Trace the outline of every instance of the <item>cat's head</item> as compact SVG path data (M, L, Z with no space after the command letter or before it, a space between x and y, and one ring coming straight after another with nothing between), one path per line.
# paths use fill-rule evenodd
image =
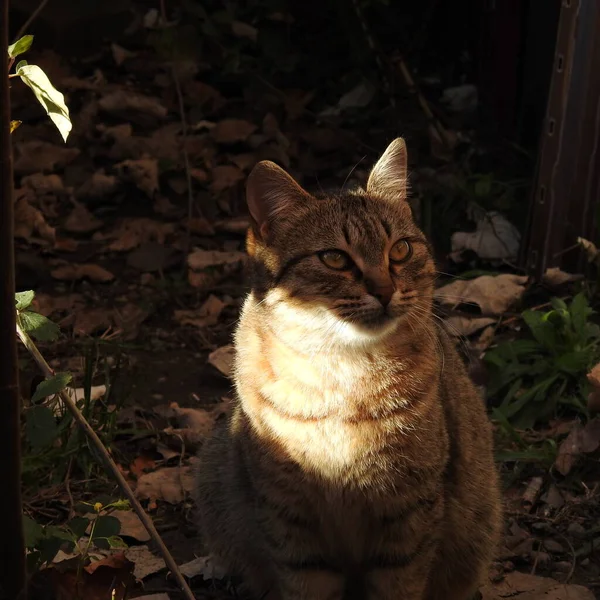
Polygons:
M274 163L264 161L256 165L247 182L247 200L252 222L248 235L247 246L253 265L253 292L271 326L277 330L294 329L301 338L317 343L321 341L363 344L380 339L395 331L401 323L413 328L430 314L435 270L430 248L423 234L414 223L407 199L407 159L405 142L399 138L392 142L371 171L366 189L321 196L311 195Z

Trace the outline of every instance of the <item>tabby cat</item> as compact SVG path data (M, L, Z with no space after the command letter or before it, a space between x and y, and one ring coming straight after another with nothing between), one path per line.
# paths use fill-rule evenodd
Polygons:
M211 552L231 572L240 575L255 597L273 600L468 600L475 594L495 548L500 522L500 499L492 452L491 429L481 401L453 345L432 314L435 269L429 244L413 221L406 197L407 163L405 141L396 138L373 168L365 189L321 196L310 195L277 165L267 161L257 164L247 181L247 199L252 224L246 241L253 274L252 290L245 302L236 334L235 381L238 399L231 418L202 448L196 491L203 534Z

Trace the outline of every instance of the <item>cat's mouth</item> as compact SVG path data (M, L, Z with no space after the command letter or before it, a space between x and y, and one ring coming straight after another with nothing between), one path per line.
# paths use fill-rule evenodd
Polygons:
M396 323L399 319L399 315L391 314L389 310L383 309L375 311L371 310L345 319L346 320L356 327L364 331L371 332L378 332L388 328Z

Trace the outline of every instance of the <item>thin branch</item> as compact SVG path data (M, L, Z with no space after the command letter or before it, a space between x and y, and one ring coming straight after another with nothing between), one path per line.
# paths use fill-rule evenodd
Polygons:
M186 233L184 248L184 269L187 262L187 257L189 253L191 244L191 222L193 214L194 201L192 185L191 168L187 146L187 141L188 127L183 96L178 74L175 66L172 62L171 67L171 73L178 101L178 105L182 129L182 150L184 161L188 197ZM167 18L165 0L160 0L160 9L163 27L167 26Z
M161 538L152 521L140 504L131 488L104 445L89 423L82 414L73 399L63 390L59 394L60 399L71 413L74 419L83 430L91 443L101 456L103 461L114 477L122 491L128 499L137 515L157 546L167 565L177 581L187 600L196 600L179 568ZM54 373L39 351L37 347L26 332L17 324L17 334L24 346L30 353L46 378L52 377Z
M15 37L15 41L19 39L24 35L25 31L29 28L31 24L37 17L45 7L48 4L49 0L42 0L38 6L19 30Z
M0 73L0 371L0 467L3 489L0 499L0 513L3 519L2 536L5 542L0 549L0 596L7 598L26 598L25 548L22 521L21 478L20 399L18 377L17 343L14 334L16 317L15 304L14 226L13 180L9 83L7 72L3 70L10 61L5 58ZM0 0L0 52L8 52L8 10L9 0Z

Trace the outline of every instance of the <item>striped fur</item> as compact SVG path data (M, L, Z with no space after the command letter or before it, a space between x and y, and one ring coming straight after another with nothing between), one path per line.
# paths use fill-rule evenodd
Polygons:
M404 143L394 142L373 170L366 191L319 197L310 196L273 164L263 165L249 180L248 202L254 221L247 247L253 262L253 290L245 302L237 332L235 378L238 400L232 418L215 432L202 450L196 493L203 534L211 550L233 573L241 575L254 597L275 600L469 600L485 572L499 532L500 508L497 478L492 459L491 433L484 407L451 341L437 325L431 309L435 269L428 244L413 222L405 198L406 159ZM319 261L319 251L337 249L348 253L351 268L334 272ZM391 264L389 250L397 239L409 239L413 252L404 264ZM369 292L371 280L393 286L394 291L386 310Z

